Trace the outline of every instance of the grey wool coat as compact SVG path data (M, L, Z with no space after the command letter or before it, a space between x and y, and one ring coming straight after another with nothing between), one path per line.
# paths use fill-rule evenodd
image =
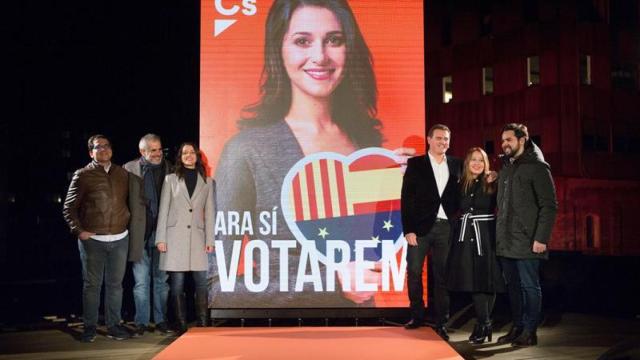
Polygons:
M196 186L190 198L184 179L179 179L176 174L170 174L165 177L161 194L157 227L156 232L156 244L165 242L168 250L160 255L160 269L166 271L206 271L208 267L208 257L205 250L205 246L213 246L214 234L214 218L215 214L214 199L215 184L212 178L207 178L206 184L203 178L199 174Z

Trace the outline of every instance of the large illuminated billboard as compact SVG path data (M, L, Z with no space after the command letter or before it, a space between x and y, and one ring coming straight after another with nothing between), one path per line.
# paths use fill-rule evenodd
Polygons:
M402 149L408 147L424 153L425 114L424 93L423 1L310 1L210 0L201 2L200 144L216 181L215 253L210 259L210 308L286 308L407 307L405 246L400 217L400 191L402 180Z

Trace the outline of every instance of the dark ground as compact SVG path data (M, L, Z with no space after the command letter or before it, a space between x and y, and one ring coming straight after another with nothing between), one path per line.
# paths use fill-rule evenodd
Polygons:
M544 312L548 315L567 312L630 319L637 319L640 315L640 284L638 268L640 257L614 257L586 256L574 253L553 253L542 269L543 299ZM0 268L2 295L0 299L0 326L6 328L37 326L43 324L43 316L54 316L71 319L81 314L81 271L79 259L71 257L65 265L42 273L40 277L28 279L20 276L26 273L8 268ZM130 322L133 318L134 312L132 289L133 281L131 272L129 268L124 281L123 319ZM508 303L505 295L499 295L496 304L496 317L504 316L508 321ZM463 294L453 294L452 312L458 311L470 303L469 297Z

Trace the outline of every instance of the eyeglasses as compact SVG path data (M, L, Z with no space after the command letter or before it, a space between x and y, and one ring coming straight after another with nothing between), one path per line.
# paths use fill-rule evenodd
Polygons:
M109 144L97 144L92 147L94 151L95 150L107 150L111 149L111 145Z

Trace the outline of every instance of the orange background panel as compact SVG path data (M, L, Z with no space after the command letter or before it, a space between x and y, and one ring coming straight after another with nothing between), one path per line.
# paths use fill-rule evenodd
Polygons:
M423 2L415 0L354 0L349 2L360 28L372 54L378 90L378 117L383 123L384 147L391 150L403 146L416 148L420 154L425 152L425 113L423 30ZM201 1L201 57L200 80L200 146L206 157L210 171L214 174L223 147L227 140L237 132L236 122L240 118L242 108L259 100L259 87L263 62L264 24L272 1L256 0L257 13L249 17L239 12L231 17L218 14L212 0ZM403 307L408 305L406 286L403 292L381 292L374 296L378 307ZM218 36L214 37L214 19L235 19L235 23ZM225 9L236 5L241 6L242 1L224 0Z
M243 107L258 100L260 79L263 61L264 25L272 1L259 0L256 15L246 16L240 13L234 16L222 16L216 12L213 1L203 1L201 17L200 128L200 144L214 173L220 153L227 139L237 132L236 123ZM394 149L406 143L424 146L422 142L410 141L410 136L424 138L425 115L424 98L423 1L373 1L355 0L349 2L365 39L372 53L378 88L378 116L383 122L384 147ZM235 23L217 37L213 36L214 19L237 19ZM223 1L226 8L233 6L234 1Z

